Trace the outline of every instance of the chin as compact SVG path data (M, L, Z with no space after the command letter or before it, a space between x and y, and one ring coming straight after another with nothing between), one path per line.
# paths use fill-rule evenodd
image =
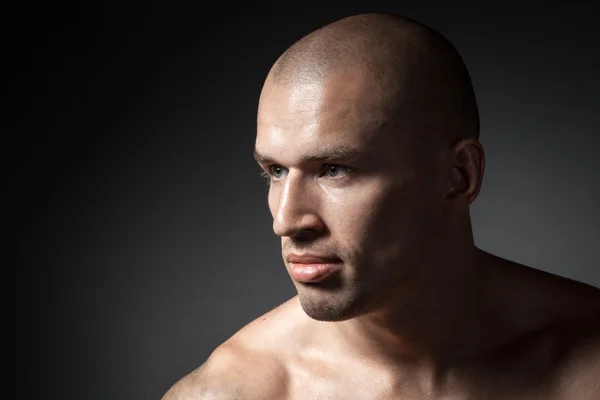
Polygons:
M355 294L349 293L332 292L319 287L297 287L299 300L302 308L306 315L315 320L327 322L339 322L351 319L365 314L367 309L365 301L362 301L361 297Z

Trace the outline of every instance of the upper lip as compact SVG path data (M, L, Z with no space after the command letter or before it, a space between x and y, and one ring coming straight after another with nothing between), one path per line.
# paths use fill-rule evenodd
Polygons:
M287 257L289 262L295 263L308 264L320 263L331 262L338 262L339 259L332 257L322 256L315 254L305 254L301 255L297 254L292 254Z

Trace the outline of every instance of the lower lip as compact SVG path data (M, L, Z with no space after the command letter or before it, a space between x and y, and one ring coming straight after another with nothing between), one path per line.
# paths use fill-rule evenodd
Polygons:
M341 267L341 263L331 262L327 262L325 263L290 263L290 267L289 272L292 279L297 282L303 283L318 282L323 280L335 272Z

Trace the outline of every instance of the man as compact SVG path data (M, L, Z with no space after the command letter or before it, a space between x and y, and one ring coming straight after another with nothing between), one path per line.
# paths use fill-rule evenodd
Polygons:
M206 362L171 388L163 399L570 399L600 399L600 289L510 262L475 247L468 209L480 190L484 169L484 152L479 140L478 111L469 75L454 47L438 33L414 21L399 16L373 13L350 16L315 31L291 46L276 62L265 81L259 102L255 156L270 183L268 199L275 233L281 237L283 260L299 295L245 326L215 350Z

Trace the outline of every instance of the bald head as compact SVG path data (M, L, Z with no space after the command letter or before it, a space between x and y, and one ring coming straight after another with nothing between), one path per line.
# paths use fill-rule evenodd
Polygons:
M293 45L276 61L263 87L258 107L255 157L269 183L268 201L275 233L281 237L284 258L291 253L308 251L341 261L339 269L326 277L324 270L310 268L310 274L291 263L286 264L295 282L304 312L316 320L341 321L384 308L384 302L408 292L398 289L415 277L436 276L440 272L421 268L427 265L436 267L446 260L425 260L451 250L463 254L462 247L471 240L469 205L477 195L483 171L483 151L476 137L478 132L477 111L469 77L460 57L450 43L434 31L405 18L383 14L364 14L340 20L311 33ZM314 286L298 284L324 279Z
M462 59L452 44L439 33L413 20L392 14L371 13L352 16L334 22L311 33L296 42L283 53L273 66L266 81L266 85L303 85L321 82L347 70L357 69L375 81L375 91L388 115L398 130L416 133L423 138L435 139L435 143L443 145L461 138L479 138L479 116L471 80Z

